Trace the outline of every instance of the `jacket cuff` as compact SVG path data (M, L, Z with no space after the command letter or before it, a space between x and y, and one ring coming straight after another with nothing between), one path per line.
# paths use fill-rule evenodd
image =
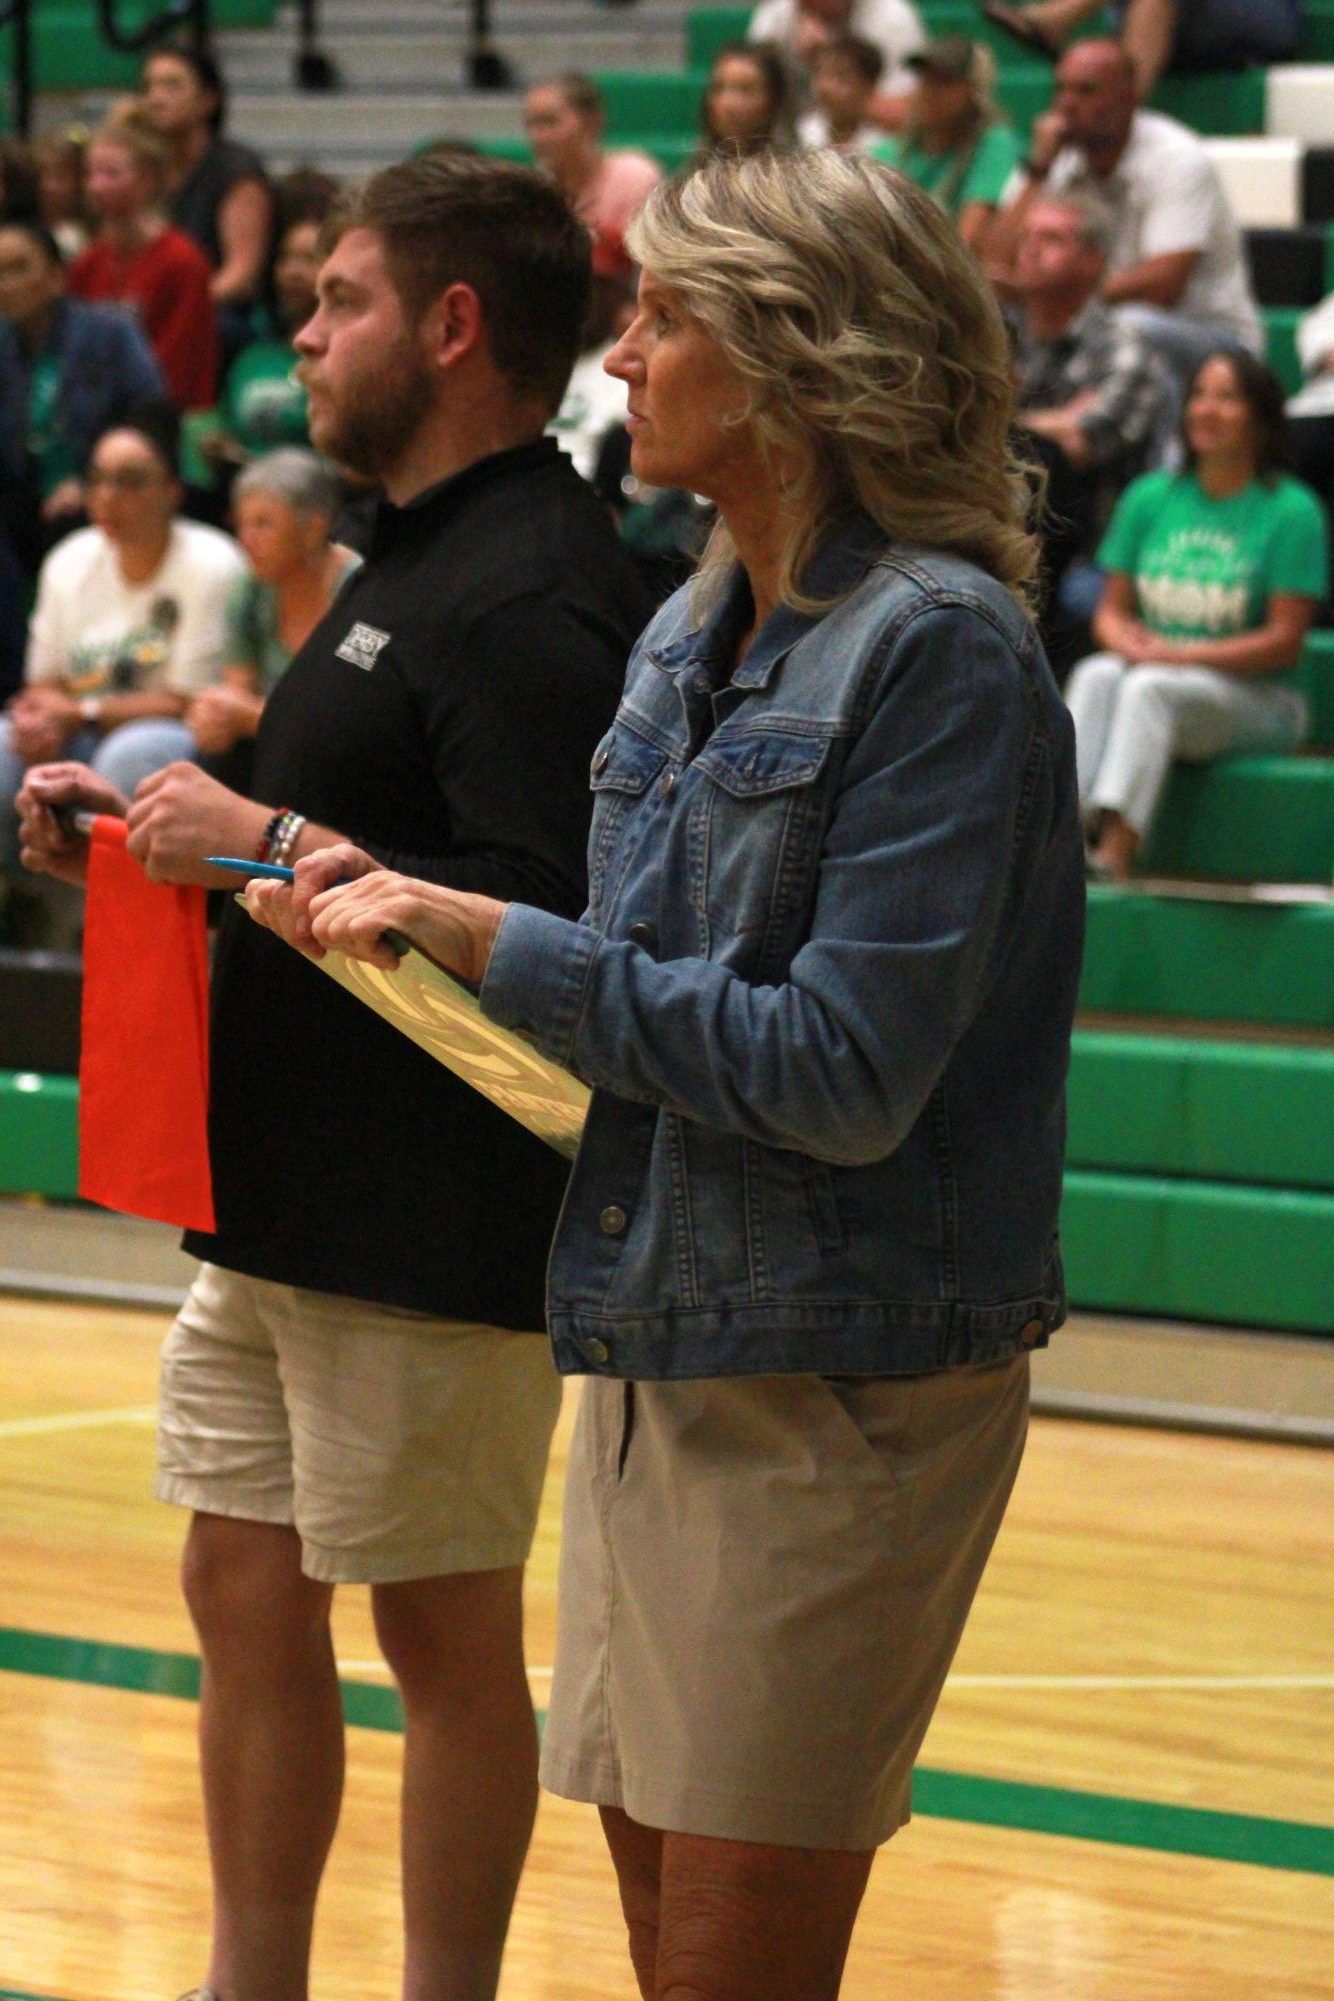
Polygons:
M521 904L511 904L500 924L478 998L484 1014L499 1025L526 1034L552 1059L570 1067L586 989L599 940L591 928Z

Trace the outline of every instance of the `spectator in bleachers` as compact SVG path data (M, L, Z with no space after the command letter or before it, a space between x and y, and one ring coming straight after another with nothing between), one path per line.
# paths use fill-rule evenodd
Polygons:
M620 260L609 257L601 243L595 241L593 255L593 283L582 345L559 409L546 427L547 435L556 438L583 479L593 482L603 444L610 430L624 426L626 415L626 391L623 383L607 375L602 365L624 328L634 318L633 289L621 270Z
M70 290L83 299L121 303L135 312L154 351L174 402L182 412L212 407L217 379L217 341L208 262L190 237L168 223L161 207L167 156L161 139L132 107L112 117L89 142L87 180L88 202L98 224L97 236L69 267Z
M66 260L71 259L89 244L92 229L85 196L85 140L77 130L48 132L33 141L32 152L38 176L41 219L56 240Z
M572 71L533 84L524 101L524 125L536 162L555 181L606 257L615 253L626 275L632 267L623 247L626 230L650 190L662 179L661 169L647 154L631 149L607 150L604 146L605 104L594 79Z
M144 62L140 93L146 118L167 144L166 202L169 219L200 246L210 265L212 297L220 313L226 350L232 354L250 336L252 310L261 295L269 260L274 217L273 196L264 167L256 152L223 136L226 88L214 57L198 47L171 47L155 49Z
M1002 288L1013 286L1013 261L1028 210L1035 201L1056 191L1091 190L1107 203L1116 221L1102 299L1143 332L1184 384L1205 354L1228 344L1263 353L1263 329L1249 283L1240 232L1206 148L1197 136L1172 118L1137 108L1133 66L1118 43L1100 38L1077 44L1060 59L1053 106L1032 125L1027 159L1017 168L988 244L988 267Z
M1301 319L1297 329L1297 345L1305 379L1302 388L1287 404L1297 472L1320 492L1327 506L1334 511L1334 292Z
M95 442L105 430L165 398L166 388L159 367L139 328L121 312L66 297L65 273L58 245L47 229L35 222L0 223L0 515L21 564L31 573L53 541L75 524L84 509L83 476Z
M812 58L816 50L834 38L853 36L871 43L881 52L884 70L872 112L874 122L885 130L898 130L906 115L914 83L906 60L924 46L926 38L917 9L907 0L758 0L747 27L747 40L779 47L788 66L793 93L800 98L808 95Z
M1118 322L1098 297L1112 234L1108 212L1087 195L1053 195L1030 206L1016 264L1020 303L1012 321L1015 334L1016 417L1049 478L1042 530L1045 590L1044 641L1058 677L1088 645L1089 625L1102 587L1094 556L1116 499L1132 479L1157 462L1167 442L1175 399L1164 367L1136 329Z
M1033 5L983 4L981 12L1033 53L1057 61L1068 36L1085 22L1106 11L1119 30L1121 42L1134 65L1139 96L1146 99L1164 70L1230 69L1289 60L1295 51L1301 28L1305 0L1110 0L1036 0Z
M40 197L38 177L31 150L22 140L3 137L0 141L0 220L36 221L40 219Z
M1290 461L1281 384L1268 368L1243 351L1229 350L1205 359L1191 385L1183 419L1184 468L1146 474L1122 496L1099 555L1106 579L1093 636L1104 650L1079 663L1066 691L1076 730L1079 783L1093 874L1125 880L1151 823L1173 759L1207 760L1231 753L1284 753L1299 745L1308 723L1304 697L1279 677L1296 666L1309 627L1328 586L1328 538L1324 514L1314 494L1286 472Z
M145 775L194 752L184 719L189 700L214 678L222 665L226 602L246 565L236 542L215 529L177 517L182 493L176 467L174 425L143 422L110 429L96 442L86 477L90 526L65 537L43 563L30 629L24 684L0 721L0 868L12 874L18 863L13 802L29 766L69 757L90 764L128 797Z
M883 138L883 132L871 116L877 86L884 70L884 58L873 43L852 35L829 40L814 50L810 65L813 106L798 119L798 139L806 147L832 146L840 150L871 151Z
M874 149L877 155L906 175L955 217L964 241L981 256L1002 195L1019 160L1020 148L994 99L996 68L990 49L965 37L949 36L938 39L907 62L917 79L904 132Z
M301 446L308 443L306 390L295 374L298 358L292 339L316 309L316 279L321 263L321 220L311 218L294 221L282 231L271 281L272 313L276 325L270 337L252 342L230 364L219 400L220 430L203 440L208 456L223 465L242 465L257 454L282 446Z
M227 605L220 681L204 688L191 703L186 719L198 749L218 777L238 790L249 793L249 770L218 769L218 760L253 741L267 697L361 558L330 541L330 530L341 499L338 479L329 464L311 450L285 447L258 458L240 473L232 492L236 535L251 568L234 583Z
M715 56L700 106L701 143L694 161L697 165L719 150L744 154L772 146L790 145L796 137L787 70L775 49L762 44L735 43L724 46Z

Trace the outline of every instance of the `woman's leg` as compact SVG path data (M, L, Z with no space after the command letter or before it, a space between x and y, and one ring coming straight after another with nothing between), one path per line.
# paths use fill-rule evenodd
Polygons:
M1089 804L1099 775L1116 712L1118 693L1127 673L1126 663L1119 655L1105 652L1086 657L1074 667L1063 693L1075 727L1078 795L1082 806Z
M197 754L193 735L182 721L167 717L154 717L128 723L110 731L100 742L89 759L91 767L107 778L128 798L132 797L141 779L178 760L194 760Z

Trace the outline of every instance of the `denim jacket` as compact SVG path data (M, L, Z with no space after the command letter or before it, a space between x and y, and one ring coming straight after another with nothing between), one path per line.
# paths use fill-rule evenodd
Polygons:
M503 919L481 994L483 1009L583 1077L595 1090L547 1274L549 1325L560 1370L654 1379L761 1373L912 1373L998 1360L1043 1344L1065 1315L1057 1231L1064 1135L1064 1087L1083 936L1083 875L1070 722L1031 627L1006 591L963 559L892 545L860 516L825 541L805 582L813 597L847 593L820 617L778 606L733 672L728 669L752 605L741 571L701 627L681 591L657 615L632 656L620 711L594 756L589 909L578 925L517 905Z

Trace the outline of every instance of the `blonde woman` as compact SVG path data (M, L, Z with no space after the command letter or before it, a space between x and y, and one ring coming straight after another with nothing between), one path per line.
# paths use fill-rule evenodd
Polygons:
M543 1750L547 1786L599 1806L616 1868L641 1995L710 2001L830 2001L875 1851L910 1815L911 1771L1002 1515L1025 1441L1029 1357L1065 1314L1057 1240L1065 1071L1080 952L1083 873L1070 726L1024 605L1035 562L1008 456L1009 352L995 305L943 212L905 180L860 157L821 151L716 162L650 196L630 240L643 269L638 316L606 364L627 386L635 477L709 496L721 520L699 576L660 611L632 657L620 712L593 759L590 908L578 923L409 880L341 844L301 862L295 888L249 889L251 911L298 945L390 963L380 935L396 925L480 988L483 1009L586 1078L594 1095L549 1265L550 1325L558 1368L586 1377L568 1479L556 1677Z
M963 36L946 36L935 41L907 62L918 78L903 134L872 149L879 156L933 196L955 219L964 242L979 255L1007 183L1020 157L1019 143L995 101L996 65L988 47Z

